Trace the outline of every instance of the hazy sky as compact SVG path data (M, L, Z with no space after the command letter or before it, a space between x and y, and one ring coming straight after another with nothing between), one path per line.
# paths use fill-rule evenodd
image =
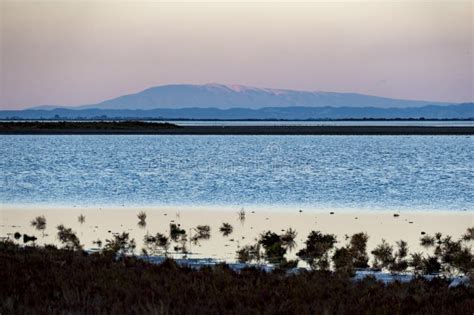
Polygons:
M308 90L355 92L399 98L460 102L473 100L473 1L456 2L450 1L349 2L283 3L168 3L148 1L0 1L1 37L0 108L22 108L35 105L50 104L72 105L89 104L124 94L137 92L151 86L174 83L219 83Z

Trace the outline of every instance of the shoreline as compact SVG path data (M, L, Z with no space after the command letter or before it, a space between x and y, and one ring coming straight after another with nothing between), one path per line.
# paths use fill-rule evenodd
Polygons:
M382 214L388 214L393 215L394 213L405 214L439 215L456 214L464 215L468 214L472 215L474 221L474 209L465 208L457 210L446 208L429 208L425 207L421 208L393 207L386 208L368 207L340 207L328 205L316 206L300 204L284 204L280 205L266 204L245 204L241 205L215 204L152 204L148 205L136 204L121 205L119 204L97 204L90 206L79 204L75 205L69 204L15 203L4 203L0 205L0 212L3 210L19 210L23 211L54 210L76 211L81 210L88 211L92 210L117 211L167 211L171 212L175 211L192 212L199 211L209 213L229 213L234 214L243 209L248 213L255 211L259 213L272 214L284 214L288 215L299 214L328 214L331 212L342 214L365 214L369 215Z
M137 252L141 251L144 236L148 233L153 235L159 233L168 234L170 223L180 224L190 234L197 225L209 225L211 229L211 238L202 242L197 246L191 247L191 258L216 258L231 262L235 260L237 248L250 244L262 233L266 231L279 232L291 228L297 231L297 248L303 246L306 236L313 230L335 234L339 245L347 243L345 236L365 231L369 235L368 248L369 252L384 239L393 245L399 240L407 241L410 252L424 251L419 242L424 233L432 235L438 231L457 239L466 232L467 228L474 226L474 213L470 211L434 211L424 212L418 211L382 212L352 211L348 212L339 210L318 212L304 211L300 213L297 208L292 213L259 208L245 208L245 220L240 221L238 215L239 207L233 207L219 211L215 209L175 207L147 207L105 208L58 207L52 208L34 207L8 207L2 206L0 212L1 221L0 236L5 237L17 232L38 236L38 244L57 243L55 226L62 224L76 231L85 249L94 248L93 241L99 239L103 241L112 237L113 233L127 232L137 243ZM30 225L30 221L39 215L44 215L47 221L47 227L43 236ZM235 230L229 237L223 237L218 230L224 221L230 223ZM145 227L139 227L137 215L140 211L145 211L147 215ZM85 224L80 224L77 219L82 213L85 217ZM293 257L296 251L292 251L289 257Z
M90 122L88 128L80 127L81 123L76 122L74 126L69 126L69 123L52 127L50 125L41 126L41 123L22 122L21 125L13 122L0 123L0 135L466 135L474 135L474 127L460 126L461 127L431 126L266 126L262 125L248 126L231 125L221 126L173 126L161 127L157 124L149 123L143 123L138 126L128 126L126 129L111 125L105 129L93 126Z

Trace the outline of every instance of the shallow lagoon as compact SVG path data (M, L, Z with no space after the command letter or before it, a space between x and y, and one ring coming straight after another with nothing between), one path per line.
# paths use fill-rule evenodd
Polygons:
M6 205L124 206L161 206L166 205L191 206L212 206L221 205L238 207L263 206L270 211L278 206L299 207L309 211L338 208L361 210L441 210L470 211L474 210L473 138L469 136L149 136L132 135L100 136L30 136L16 135L12 136L0 136L1 202Z

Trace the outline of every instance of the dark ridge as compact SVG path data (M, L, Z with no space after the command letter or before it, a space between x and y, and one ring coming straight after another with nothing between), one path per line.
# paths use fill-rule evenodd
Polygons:
M0 119L8 120L31 119L50 119L59 120L76 119L80 120L95 119L101 120L105 119L114 120L120 119L139 120L162 119L162 120L177 119L224 120L328 120L341 119L418 119L422 120L437 119L474 119L474 103L464 103L443 106L429 105L420 107L400 108L354 107L333 107L329 106L319 107L263 107L258 109L242 108L234 108L224 109L212 107L170 108L159 108L143 110L137 109L102 109L94 108L82 109L66 108L14 110L0 110Z
M123 121L61 121L57 122L45 121L24 121L0 122L0 133L7 134L12 133L25 134L47 134L51 133L68 134L73 134L103 133L126 132L134 133L142 131L151 132L166 129L180 128L177 125L169 123L152 123L135 120L125 120Z
M144 134L167 135L474 135L474 127L462 126L457 127L449 126L434 127L430 126L180 126L168 123L152 123L140 121L121 121L113 122L105 121L93 122L89 121L83 122L76 121L56 122L33 121L29 122L0 122L0 134L115 134Z

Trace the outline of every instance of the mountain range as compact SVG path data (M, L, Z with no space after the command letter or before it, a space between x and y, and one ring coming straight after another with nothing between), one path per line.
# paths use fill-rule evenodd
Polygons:
M125 95L98 103L72 107L56 106L38 106L24 110L0 111L0 119L16 117L22 119L53 118L94 118L102 116L112 118L215 119L334 119L357 118L413 118L464 119L474 117L473 104L458 104L417 100L396 99L353 93L346 93L260 88L237 85L209 84L202 85L177 84L153 87L134 94Z

